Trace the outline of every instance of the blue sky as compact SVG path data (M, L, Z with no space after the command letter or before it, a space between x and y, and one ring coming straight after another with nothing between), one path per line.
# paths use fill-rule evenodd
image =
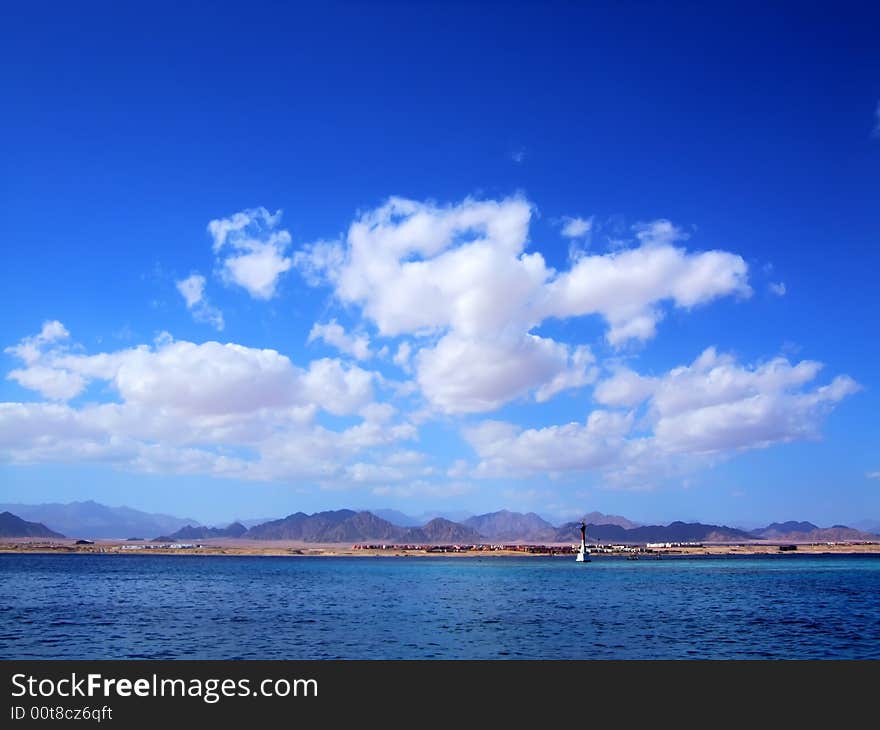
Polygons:
M753 5L576 7L571 4L257 4L221 7L58 5L13 8L0 38L4 99L0 234L3 240L0 408L0 477L4 502L95 500L216 521L346 506L481 512L506 507L562 519L595 509L645 521L687 519L752 524L779 519L808 519L823 525L880 517L877 264L880 139L880 55L868 6L834 4L835 11Z

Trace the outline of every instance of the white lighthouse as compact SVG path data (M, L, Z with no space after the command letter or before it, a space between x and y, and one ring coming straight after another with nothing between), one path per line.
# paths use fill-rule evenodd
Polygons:
M579 551L576 557L576 562L582 563L586 562L590 562L590 552L586 545L586 525L582 520L580 527L582 540Z

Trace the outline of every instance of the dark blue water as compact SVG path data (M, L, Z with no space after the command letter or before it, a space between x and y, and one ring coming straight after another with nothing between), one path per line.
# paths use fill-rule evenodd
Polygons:
M202 658L207 659L420 658L880 658L880 557L774 556L751 558L640 560L599 559L586 566L559 558L370 558L45 555L0 555L0 658Z

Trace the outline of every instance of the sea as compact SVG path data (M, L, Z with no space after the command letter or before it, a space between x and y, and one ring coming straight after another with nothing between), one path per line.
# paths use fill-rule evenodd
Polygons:
M598 558L580 565L568 557L287 557L0 554L0 657L7 659L796 659L880 659L880 556L827 556L787 555L645 559Z

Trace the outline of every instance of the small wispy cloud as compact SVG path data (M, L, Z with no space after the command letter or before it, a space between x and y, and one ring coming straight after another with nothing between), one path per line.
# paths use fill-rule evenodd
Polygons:
M520 147L510 152L510 157L513 162L517 164L521 164L525 159L526 155L526 151L524 147Z
M874 471L872 472L868 472L866 473L866 477L870 479L880 479L880 471Z
M770 282L768 286L769 291L774 295L782 297L786 294L786 286L784 282Z
M307 341L307 345L317 340L321 340L342 352L352 356L359 360L368 360L373 354L370 349L370 339L365 335L355 335L347 333L343 327L333 318L329 323L323 324L315 323L310 332Z
M205 295L206 280L204 276L195 273L184 279L176 282L176 286L196 321L208 324L221 332L224 328L225 324L222 312L210 304Z
M241 286L255 299L268 300L275 296L279 279L293 264L293 260L286 253L292 241L289 231L278 228L282 213L279 209L273 215L264 207L242 210L227 218L211 220L208 225L208 230L213 239L213 250L217 258L220 274L224 282Z
M573 239L586 237L591 231L593 226L593 217L587 218L564 216L561 220L562 225L561 232L562 236Z

